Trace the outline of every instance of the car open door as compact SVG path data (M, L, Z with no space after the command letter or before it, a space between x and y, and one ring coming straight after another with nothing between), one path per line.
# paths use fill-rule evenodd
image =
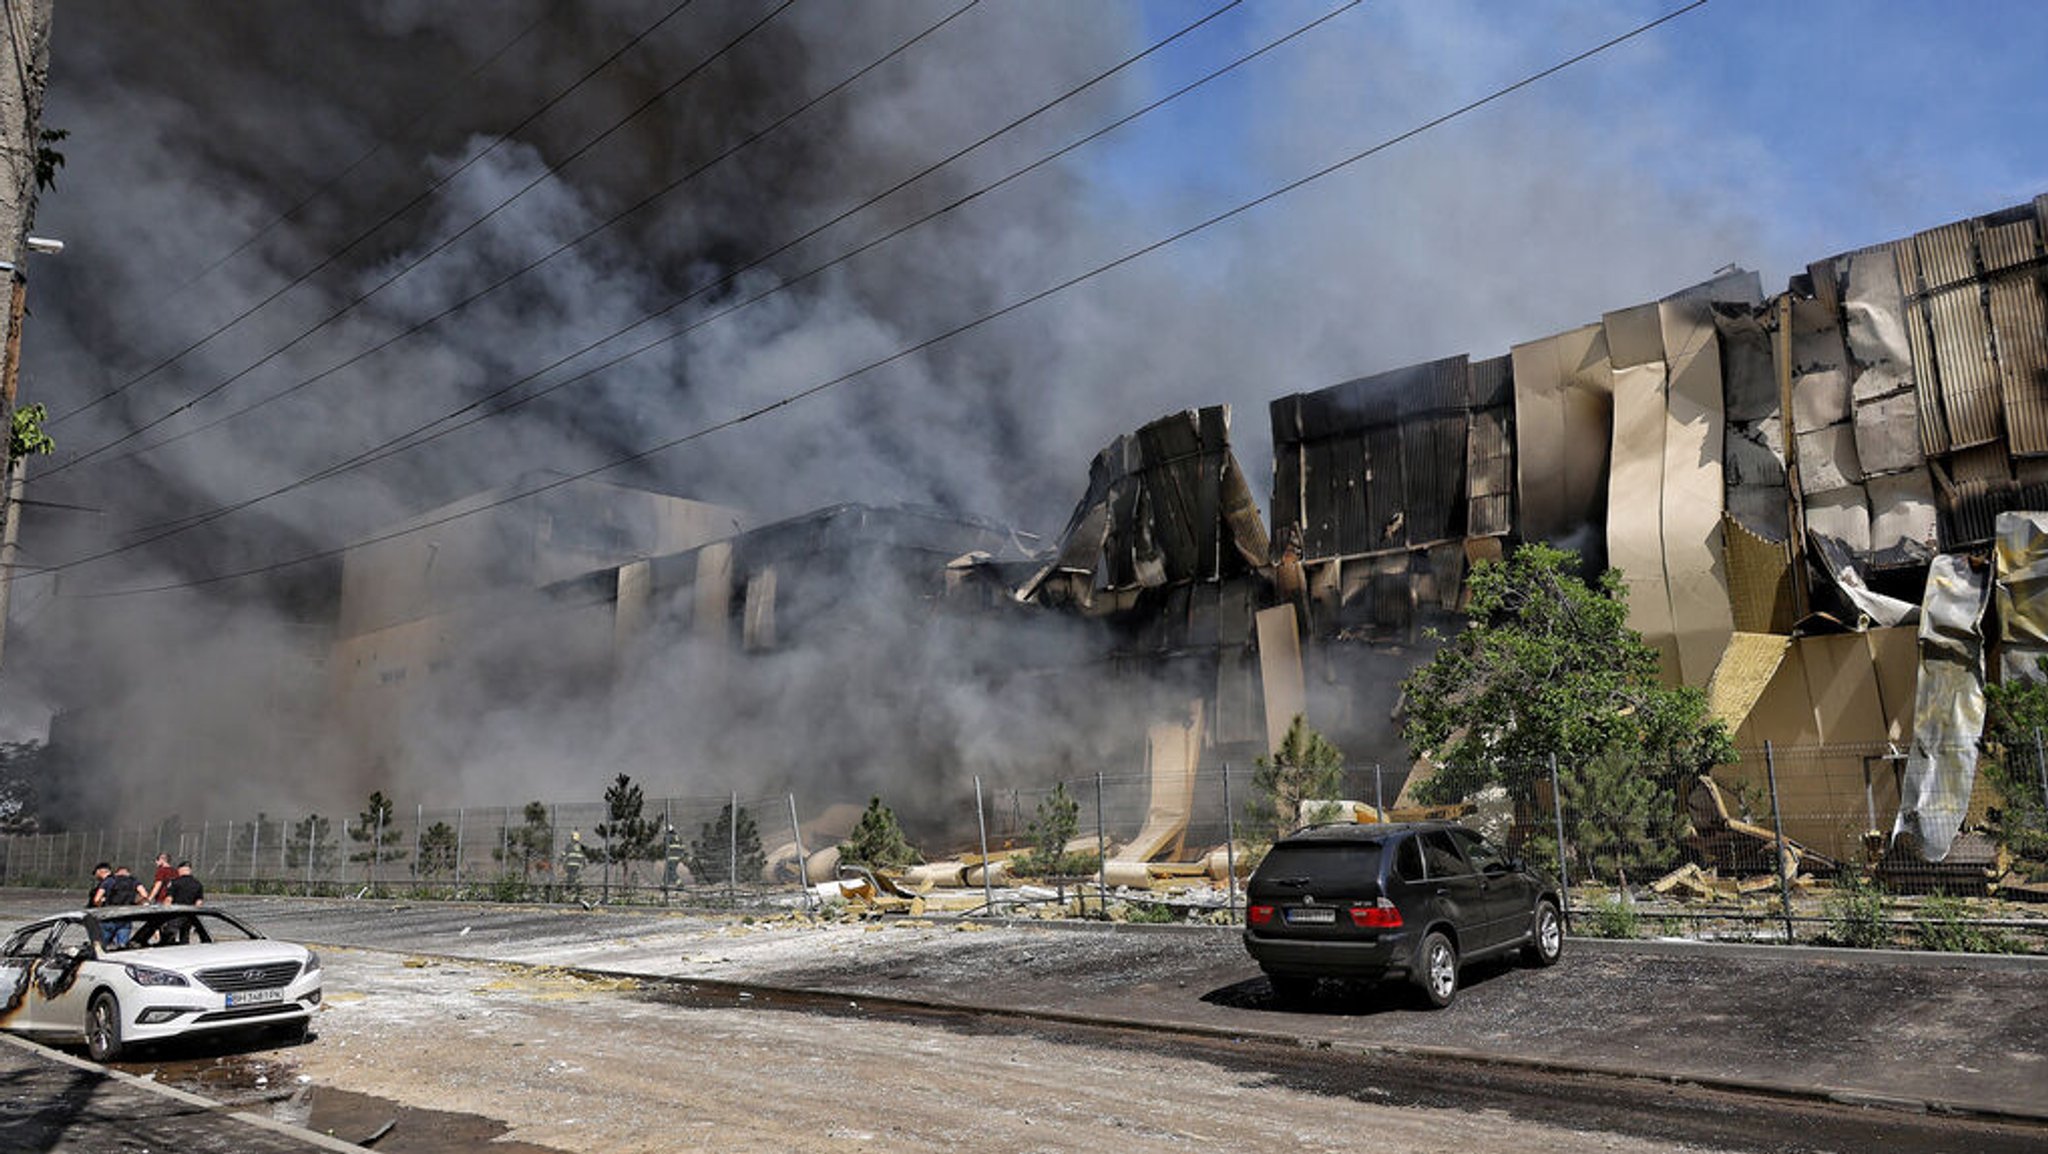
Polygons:
M26 1031L29 1027L27 1013L30 1001L31 983L43 953L44 945L53 933L54 923L42 922L23 927L10 936L0 948L0 1026Z
M89 922L63 921L45 942L24 1008L27 1028L39 1035L82 1036L85 1018L85 982L81 980L83 968L98 959Z

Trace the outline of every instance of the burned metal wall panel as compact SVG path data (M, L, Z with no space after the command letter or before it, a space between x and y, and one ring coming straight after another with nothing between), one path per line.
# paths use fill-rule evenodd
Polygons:
M1629 625L1660 653L1665 673L1676 680L1681 674L1663 552L1662 519L1665 462L1664 447L1666 424L1665 365L1658 360L1615 369L1613 390L1614 424L1606 541L1609 565L1620 572L1627 588Z
M1996 599L2000 629L2000 668L2002 681L2045 680L2039 663L2048 656L2048 512L2010 512L1999 515L1996 526Z
M1990 445L1954 454L1947 462L1947 473L1941 505L1941 542L1944 552L1988 544L1995 536L1995 520L1998 513L2012 507L2017 491L2009 460L2002 445Z
M1921 305L1931 336L1934 378L1938 383L1951 448L1961 449L1989 443L2000 437L2002 423L1999 384L1990 356L1990 344L1981 301L1982 289L1975 279L1977 272L1972 222L1963 221L1920 233L1913 240L1923 287ZM1920 377L1924 389L1929 379Z
M1946 857L1968 807L1974 782L1978 741L1985 722L1984 665L1982 619L1988 596L1988 576L1975 570L1967 558L1945 554L1935 559L1926 589L1919 635L1920 653L1913 740L1905 766L1894 836L1914 835L1923 859L1936 862Z
M1943 403L1939 376L1935 368L1933 339L1925 307L1919 296L1927 284L1921 274L1917 247L1910 239L1894 247L1901 287L1907 298L1903 319L1912 359L1923 451L1930 455L1946 453L1953 447Z
M2001 225L1987 227L1980 238L1987 282L1988 304L2011 452L2016 456L2048 456L2048 309L2044 309L2040 280L2031 273L2040 257L2040 236L2030 214Z
M1611 447L1612 378L1603 325L1595 324L1515 347L1511 351L1517 437L1516 472L1521 534L1527 539L1586 548L1602 541L1596 530L1604 523ZM1603 559L1587 557L1596 566Z
M1900 563L1923 563L1939 550L1939 524L1934 487L1925 468L1907 472L1871 477L1866 484L1871 515L1870 528L1872 563L1881 566L1889 560Z
M1682 298L1660 302L1657 311L1668 375L1662 499L1662 548L1682 677L1686 684L1705 686L1733 630L1721 534L1725 497L1723 470L1724 411L1721 360L1710 308L1706 300Z
M1511 359L1505 356L1471 364L1469 400L1472 410L1466 436L1467 507L1466 532L1468 537L1506 535L1513 529L1513 389Z

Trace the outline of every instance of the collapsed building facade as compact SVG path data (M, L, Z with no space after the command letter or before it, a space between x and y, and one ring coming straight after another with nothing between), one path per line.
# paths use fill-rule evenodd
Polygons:
M1986 676L2030 676L2048 645L2048 513L2048 439L2048 311L2042 300L2048 196L2028 204L1816 262L1775 295L1742 269L1498 353L1445 357L1274 400L1268 414L1274 457L1267 521L1232 446L1231 412L1219 406L1168 413L1103 448L1067 526L1050 546L1008 527L937 509L843 505L748 529L745 511L590 481L507 502L525 483L429 512L345 556L325 655L326 739L351 794L466 765L486 784L522 758L540 769L568 761L693 780L707 763L762 781L845 784L841 798L983 770L1047 782L1113 765L1149 779L1152 795L1114 855L1124 863L1205 852L1186 832L1194 774L1269 753L1298 714L1358 761L1406 768L1398 717L1400 680L1431 653L1426 627L1454 628L1469 569L1531 540L1557 544L1625 575L1631 623L1658 652L1667 681L1702 688L1746 755L1728 776L1762 774L1762 748L1807 751L1778 774L1794 839L1846 857L1873 827L1909 834L1932 861L1966 821ZM797 738L779 706L809 713ZM576 731L550 748L550 726Z

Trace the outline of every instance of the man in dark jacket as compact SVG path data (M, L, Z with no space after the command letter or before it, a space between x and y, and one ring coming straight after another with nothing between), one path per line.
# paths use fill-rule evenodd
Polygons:
M106 880L111 876L112 870L111 864L103 861L95 865L93 872L93 880L87 895L85 904L88 908L100 905L103 898L102 888Z
M140 881L132 875L128 867L124 865L116 868L113 874L101 883L97 905L103 908L110 907L137 906L144 904L147 890ZM103 926L102 939L105 944L118 947L126 944L134 928L132 922L123 921Z

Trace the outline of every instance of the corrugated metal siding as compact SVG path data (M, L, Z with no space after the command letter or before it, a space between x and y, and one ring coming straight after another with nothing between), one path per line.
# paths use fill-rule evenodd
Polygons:
M1513 461L1512 446L1513 379L1511 357L1503 356L1469 365L1467 402L1474 408L1466 425L1467 506L1465 531L1467 536L1501 536L1512 530Z
M1332 479L1336 471L1332 444L1325 440L1298 445L1302 466L1303 507L1300 516L1303 532L1302 546L1304 558L1326 557L1335 553L1337 527L1334 514Z
M1974 283L1933 293L1926 301L1952 448L1958 449L1987 444L1999 438L2002 424L2001 403L1996 368L1989 354L1989 338L1981 300L1981 286Z
M1943 400L1941 381L1935 365L1932 337L1925 302L1916 298L1926 285L1921 276L1916 246L1909 239L1893 246L1899 265L1900 284L1910 300L1904 314L1913 361L1922 449L1928 455L1947 453L1952 447Z
M1993 272L2031 261L2037 254L2035 227L2031 218L2024 217L2001 224L1985 224L1977 237L1984 269L1988 272Z
M1939 494L1941 546L1944 553L1987 543L1994 537L1996 514L2015 507L2018 494L2003 445L1992 445L1957 453L1948 464L1953 493L1945 490Z
M2048 310L2044 310L2041 289L2033 279L2015 277L1993 282L1988 293L2012 454L2023 456L2048 455Z
M1358 553L1404 548L1408 543L1406 516L1409 499L1405 491L1402 457L1403 443L1399 425L1384 425L1368 431L1367 450L1373 471L1371 484L1366 495L1364 516L1356 534L1348 534L1344 544L1347 552Z
M1930 289L1959 283L1972 278L1977 270L1972 240L1972 221L1961 221L1920 233L1914 238L1921 271Z

